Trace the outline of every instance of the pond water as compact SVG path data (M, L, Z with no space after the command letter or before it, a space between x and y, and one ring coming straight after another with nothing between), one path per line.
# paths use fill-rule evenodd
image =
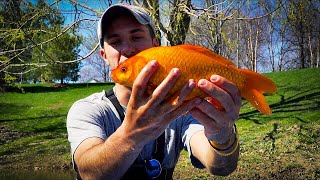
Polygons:
M39 170L35 171L29 170L31 171L23 170L19 171L13 170L7 171L0 171L0 180L75 180L76 178L75 174L69 171L47 171Z

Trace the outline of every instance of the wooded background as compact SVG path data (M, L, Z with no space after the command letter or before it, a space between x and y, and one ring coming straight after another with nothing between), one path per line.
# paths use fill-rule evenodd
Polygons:
M85 82L91 79L96 79L100 81L110 81L109 73L110 69L103 61L98 52L98 42L96 34L96 24L105 9L115 3L128 3L144 7L149 11L154 20L158 37L163 45L175 45L188 43L200 45L210 49L232 60L237 67L249 69L259 72L282 71L290 69L307 68L318 68L320 61L320 0L312 0L205 0L201 1L191 0L128 0L124 1L104 0L87 1L65 0L0 0L0 85L19 83L30 83L54 81L62 84L68 82Z

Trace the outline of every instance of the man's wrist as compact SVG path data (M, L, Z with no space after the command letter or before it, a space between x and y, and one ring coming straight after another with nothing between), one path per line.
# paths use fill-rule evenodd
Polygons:
M215 142L216 141L210 141L209 139L209 142L212 147L217 153L223 155L221 156L226 156L234 153L237 148L239 143L237 135L236 125L234 125L234 129L230 137L229 141L225 142L227 143L220 144Z

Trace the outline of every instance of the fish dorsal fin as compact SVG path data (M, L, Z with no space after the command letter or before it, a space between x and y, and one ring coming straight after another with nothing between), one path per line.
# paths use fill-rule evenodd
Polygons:
M215 61L228 65L234 66L233 62L222 56L206 48L200 46L188 44L181 44L183 45L178 45L175 47L184 48L182 49L192 50L200 53L207 56L212 57Z

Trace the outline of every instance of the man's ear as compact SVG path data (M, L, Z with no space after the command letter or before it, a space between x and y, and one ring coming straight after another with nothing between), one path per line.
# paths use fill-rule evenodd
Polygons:
M107 65L109 65L109 62L106 56L106 54L104 50L104 49L101 48L100 50L100 54L101 56L104 60Z
M156 47L160 46L159 39L156 37L154 37L153 40L153 46Z

